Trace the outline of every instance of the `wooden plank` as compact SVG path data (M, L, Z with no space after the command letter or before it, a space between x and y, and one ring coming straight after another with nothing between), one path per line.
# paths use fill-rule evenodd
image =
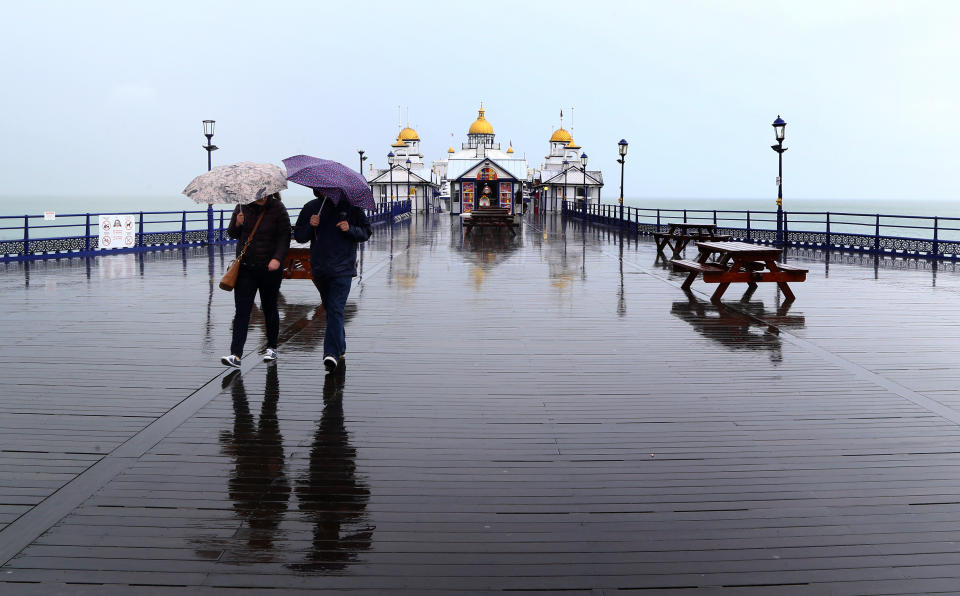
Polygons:
M763 283L748 301L716 308L697 294L677 295L679 277L652 265L657 245L548 217L526 220L523 242L462 242L464 230L440 216L420 216L365 246L366 272L348 305L348 369L328 383L319 366L325 322L310 284L284 284L282 357L271 371L251 355L238 383L214 384L207 404L149 438L141 431L221 371L216 359L228 338L232 296L207 292L211 277L207 253L146 262L144 276L130 280L133 308L103 314L102 306L122 280L86 276L83 264L31 269L29 287L21 268L0 273L9 320L32 332L12 334L0 354L8 372L0 382L0 504L11 514L76 487L69 482L100 459L124 458L124 467L22 551L0 573L0 591L19 593L259 593L281 589L309 593L665 593L798 594L951 593L960 579L960 401L954 365L954 292L960 272L941 266L932 292L930 271L874 272L873 266L785 255L792 267L809 269L809 298L786 311L778 287ZM119 349L104 360L98 344L101 331L110 330ZM836 295L862 295L855 307L837 302ZM250 342L262 341L262 322L255 321ZM387 263L370 275L370 262Z

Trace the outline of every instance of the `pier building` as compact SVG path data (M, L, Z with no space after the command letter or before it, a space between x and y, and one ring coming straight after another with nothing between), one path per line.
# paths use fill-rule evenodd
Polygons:
M535 195L540 211L559 211L563 201L575 201L581 208L585 200L588 204L599 204L603 182L602 170L589 170L582 147L575 142L571 133L563 128L562 123L560 127L552 133L549 142L549 152L535 177Z
M399 131L396 141L392 143L387 154L387 167L380 169L371 165L365 176L373 191L374 199L379 203L410 199L412 211L429 210L434 203L437 187L433 180L431 172L427 172L420 148L421 140L416 130L408 126Z
M521 198L524 183L528 181L529 169L526 159L517 155L511 145L504 151L496 140L493 125L485 117L485 111L481 104L477 118L470 126L467 133L467 140L458 151L451 146L448 150L446 159L435 162L434 167L440 181L440 187L450 195L449 210L454 214L470 212L477 207L492 206L508 208L512 213L515 203Z

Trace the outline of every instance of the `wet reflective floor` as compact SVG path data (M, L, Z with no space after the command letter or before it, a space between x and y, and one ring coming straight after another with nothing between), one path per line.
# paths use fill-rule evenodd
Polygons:
M538 591L571 594L956 594L960 570L960 398L956 358L960 273L954 265L795 250L786 259L811 269L793 304L785 303L773 283L743 297L732 286L720 308L707 301L713 288L699 281L685 294L677 276L657 261L653 241L553 218L529 217L516 239L490 231L464 239L448 215L420 216L377 231L364 250L363 272L348 301L346 367L327 377L321 367L324 315L309 281L283 282L280 361L266 366L253 353L263 340L262 317L255 311L242 372L227 374L217 360L228 347L233 297L215 287L232 252L198 250L0 266L3 297L0 403L0 594L516 593Z

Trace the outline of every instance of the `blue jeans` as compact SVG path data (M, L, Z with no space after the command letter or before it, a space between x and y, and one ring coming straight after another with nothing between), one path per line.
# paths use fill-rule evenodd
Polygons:
M326 330L324 340L324 357L331 356L338 358L346 353L346 344L344 326L344 314L345 306L352 284L352 276L338 276L336 277L324 277L312 280L319 291L326 314Z

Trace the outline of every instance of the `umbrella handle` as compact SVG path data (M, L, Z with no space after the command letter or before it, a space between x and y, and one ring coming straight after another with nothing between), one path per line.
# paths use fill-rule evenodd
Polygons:
M317 215L319 215L322 211L323 207L325 206L327 199L326 195L324 198L318 211ZM318 239L318 226L316 226L314 232L315 240Z

